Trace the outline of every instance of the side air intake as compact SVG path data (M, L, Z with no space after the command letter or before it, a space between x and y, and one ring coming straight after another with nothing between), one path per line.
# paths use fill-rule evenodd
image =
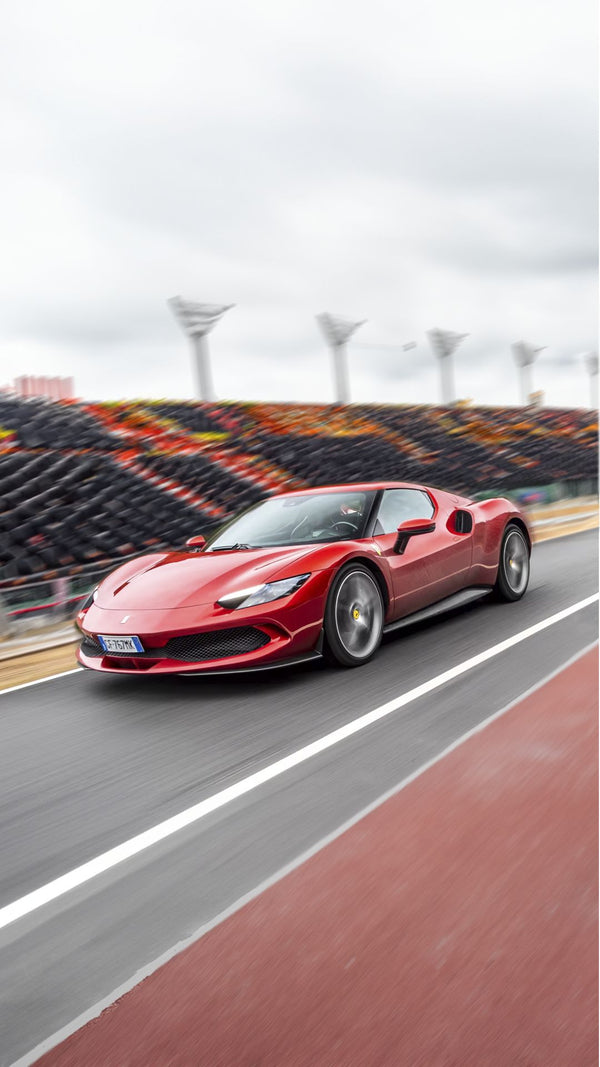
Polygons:
M472 516L469 512L462 510L458 510L455 514L454 521L455 531L460 534L467 534L471 532L473 527L473 520Z

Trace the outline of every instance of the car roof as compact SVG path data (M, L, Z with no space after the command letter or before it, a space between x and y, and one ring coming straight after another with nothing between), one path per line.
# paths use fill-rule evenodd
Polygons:
M383 482L351 483L313 487L307 487L306 489L290 491L274 494L278 496L304 496L308 493L314 494L318 494L330 492L342 492L375 491L386 489L415 489L422 490L427 488L421 484L404 482L387 481Z

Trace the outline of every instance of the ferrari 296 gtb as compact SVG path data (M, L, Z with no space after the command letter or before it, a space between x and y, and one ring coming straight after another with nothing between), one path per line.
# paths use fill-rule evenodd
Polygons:
M385 632L427 614L491 592L506 602L521 599L529 581L531 538L524 515L508 500L499 498L478 502L422 485L390 482L346 485L290 492L270 497L233 520L207 541L199 535L180 548L144 555L117 568L92 593L76 617L83 636L77 658L83 666L100 671L139 674L221 672L264 669L322 656L337 666L354 667L366 663L376 651Z

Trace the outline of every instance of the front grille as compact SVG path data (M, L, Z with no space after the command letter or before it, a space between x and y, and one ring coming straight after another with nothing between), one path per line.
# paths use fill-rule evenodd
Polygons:
M271 641L267 634L253 627L240 627L209 632L192 634L171 638L163 648L149 648L133 657L131 653L107 653L111 658L146 659L169 659L185 662L199 662L231 657L258 650ZM81 643L81 653L91 657L99 657L105 655L100 643L86 634Z

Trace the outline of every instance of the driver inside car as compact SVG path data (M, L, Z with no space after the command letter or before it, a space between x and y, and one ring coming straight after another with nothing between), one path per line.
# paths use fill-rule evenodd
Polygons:
M347 536L358 532L362 518L362 510L361 501L354 499L350 499L342 502L333 512L328 520L329 526L333 530L340 535Z
M330 536L332 532L341 538L349 538L357 534L361 526L364 502L360 497L345 497L341 503L332 503L331 499L317 499L311 502L313 506L297 517L290 533L290 538L301 536L316 538Z

